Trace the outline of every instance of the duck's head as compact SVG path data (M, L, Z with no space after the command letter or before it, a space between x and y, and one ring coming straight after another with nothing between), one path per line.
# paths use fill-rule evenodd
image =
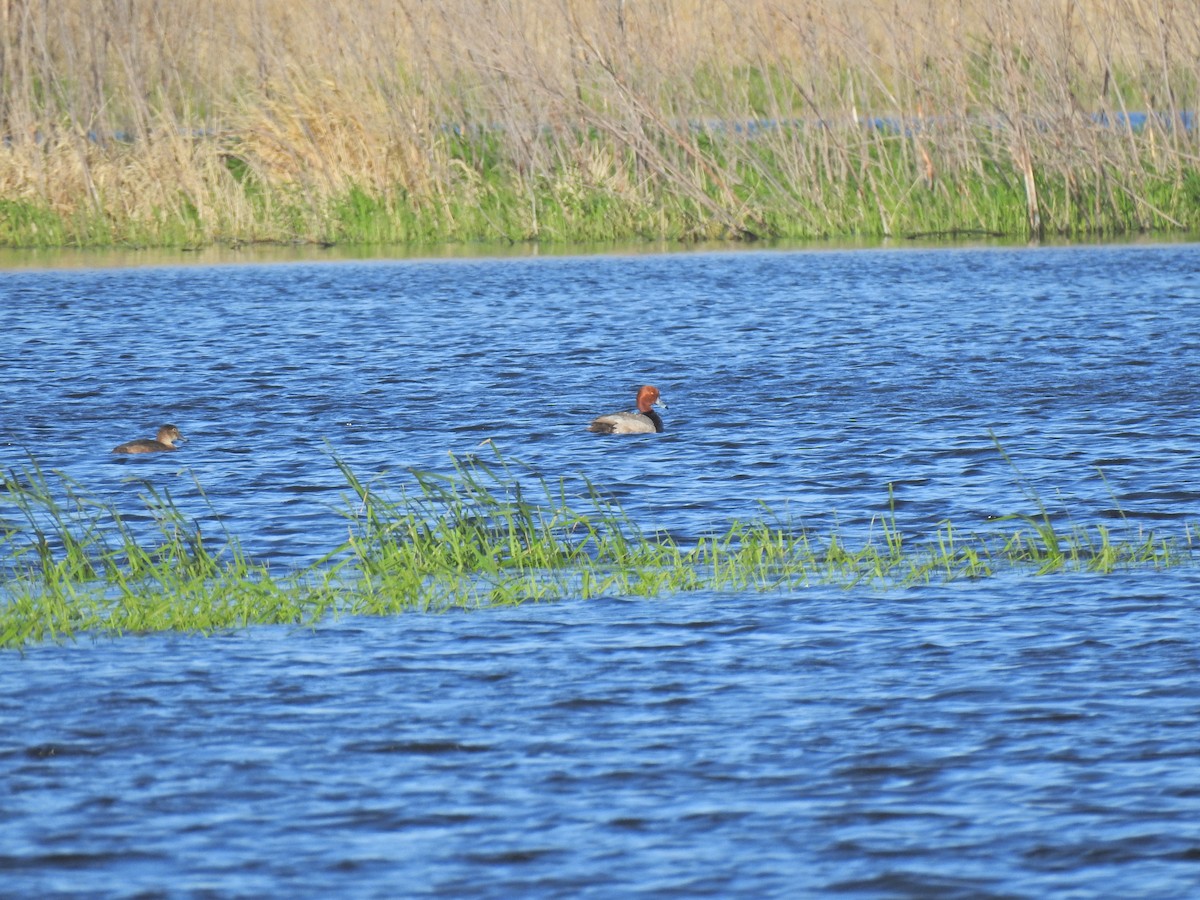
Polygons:
M177 426L170 424L165 424L158 429L157 436L157 440L161 443L171 446L178 442L186 442L187 438L183 436Z
M658 406L664 409L668 408L666 402L662 400L659 390L655 387L650 385L644 385L638 390L637 397L637 407L640 412L647 413L651 410L652 406Z

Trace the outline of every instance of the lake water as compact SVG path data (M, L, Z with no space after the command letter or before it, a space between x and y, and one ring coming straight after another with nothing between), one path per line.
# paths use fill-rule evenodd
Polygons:
M0 895L560 896L1179 897L1200 892L1200 566L1101 575L1006 572L976 582L600 600L326 623L312 631L265 627L211 638L153 635L39 646L0 659ZM893 490L897 525L915 540L949 519L958 531L997 531L996 516L1037 513L1035 494L1063 527L1104 525L1118 540L1151 532L1182 541L1200 517L1200 245L742 252L32 270L0 272L0 463L20 468L29 456L133 514L145 481L165 490L208 531L227 528L250 554L281 569L308 564L345 539L346 488L333 454L360 475L403 487L410 467L439 470L487 440L550 478L583 476L617 497L643 529L665 528L684 543L765 510L851 542L877 532ZM585 432L592 415L628 407L640 383L656 383L668 403L665 435L607 438ZM179 454L119 459L109 449L171 420L191 439Z

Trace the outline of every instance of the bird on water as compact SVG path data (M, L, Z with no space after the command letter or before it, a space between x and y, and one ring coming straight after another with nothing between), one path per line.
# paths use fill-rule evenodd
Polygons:
M653 407L667 408L667 403L663 401L657 388L650 385L644 385L638 391L636 397L637 412L620 412L598 416L591 423L588 430L596 433L613 434L663 433L664 429L663 420Z
M173 451L179 449L175 444L187 440L180 432L177 426L170 424L164 424L159 428L155 439L137 439L122 444L114 448L111 452L121 454L134 454Z

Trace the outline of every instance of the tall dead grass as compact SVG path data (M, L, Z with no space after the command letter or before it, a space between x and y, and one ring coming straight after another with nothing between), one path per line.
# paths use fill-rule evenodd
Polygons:
M112 242L155 242L354 238L345 198L368 197L367 213L424 223L426 237L573 238L605 219L617 230L685 236L868 233L969 229L1077 232L1200 226L1200 142L1196 128L1177 127L1200 107L1200 19L1193 4L1164 0L959 0L810 0L352 0L348 2L117 0L0 0L0 239ZM506 210L503 222L479 213L491 206ZM1131 113L1150 115L1131 128Z

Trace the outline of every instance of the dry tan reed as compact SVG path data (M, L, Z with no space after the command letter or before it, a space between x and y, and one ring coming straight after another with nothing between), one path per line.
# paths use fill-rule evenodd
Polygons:
M961 0L812 0L350 0L346 2L118 0L0 0L0 217L0 241L36 240L29 229L55 232L62 241L336 239L346 197L367 197L372 214L425 222L429 237L562 238L603 218L617 231L695 235L898 233L935 227L1075 231L1198 226L1200 147L1196 131L1172 126L1199 108L1200 19L1193 4L1164 0ZM1130 112L1152 114L1145 128L1118 127Z

